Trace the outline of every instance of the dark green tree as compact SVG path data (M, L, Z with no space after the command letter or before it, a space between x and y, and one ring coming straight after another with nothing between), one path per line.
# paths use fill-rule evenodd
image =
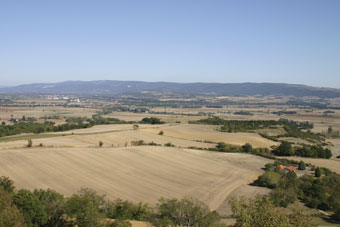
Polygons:
M42 189L37 190L37 189L33 192L36 197L37 197L44 207L47 213L47 222L44 226L62 226L62 224L66 221L63 217L64 213L65 200L63 195L53 190L49 189L46 190Z
M14 197L14 202L17 207L23 215L25 220L25 224L29 227L36 227L44 225L47 221L47 214L44 208L44 207L37 197L31 192L30 191L25 189L20 189Z
M306 168L305 163L302 161L300 161L298 165L298 169L301 170L305 170Z
M273 152L275 155L282 156L289 156L293 155L293 150L292 146L289 142L285 141L282 141L280 145L277 149L273 150Z
M315 170L315 177L320 177L321 175L321 170L318 166Z
M246 153L249 153L253 151L253 146L252 148L251 144L247 143L246 144L242 146L242 151Z
M13 181L8 178L10 177L3 176L1 177L0 178L0 188L1 188L5 191L9 193L10 193L14 192L15 188L14 183Z
M99 195L95 191L88 189L81 189L78 194L75 194L70 197L66 203L65 210L68 217L75 220L74 225L81 227L87 227L100 226L102 225L101 221L104 216L102 210L104 206L105 202L104 197Z

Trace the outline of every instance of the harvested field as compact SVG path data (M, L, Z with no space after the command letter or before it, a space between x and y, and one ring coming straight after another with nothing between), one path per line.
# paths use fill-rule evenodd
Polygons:
M205 125L185 124L180 124L182 125L166 126L161 129L164 132L164 136L166 136L185 139L199 141L222 142L230 144L239 145L243 145L246 143L250 143L254 147L268 147L279 144L275 142L262 137L255 133L231 133L221 132L217 131L218 126ZM150 132L155 134L159 133L160 129L148 128L146 129L140 129L143 131Z
M131 141L138 141L142 140L146 143L150 143L152 142L163 145L164 144L170 142L176 146L181 147L191 147L191 146L204 148L215 147L216 144L199 142L175 137L163 136L149 132L140 130L133 130L131 125L105 125L101 126L97 126L87 129L73 130L74 134L71 132L51 133L47 134L31 135L34 136L38 136L37 138L33 137L33 145L38 146L41 142L44 146L51 147L84 148L97 147L100 140L104 143L103 147L118 147L131 146ZM23 147L27 144L27 140L22 140L20 135L19 140L4 142L0 142L0 149L10 149ZM141 125L141 128L159 127L161 126ZM44 139L44 135L48 135L48 137ZM155 129L156 131L160 131L160 129ZM24 137L29 138L29 135ZM40 135L43 138L39 138Z
M95 149L83 148L39 148L7 150L0 151L0 175L8 176L14 181L17 188L26 188L30 189L41 188L51 188L68 196L74 193L82 187L94 188L98 193L105 194L111 199L119 198L128 199L136 202L141 201L155 204L160 197L173 198L180 198L186 196L197 198L204 202L212 209L217 209L228 196L232 192L238 187L249 183L262 172L261 168L270 161L263 158L246 154L222 153L174 148L144 146L127 148L99 148Z

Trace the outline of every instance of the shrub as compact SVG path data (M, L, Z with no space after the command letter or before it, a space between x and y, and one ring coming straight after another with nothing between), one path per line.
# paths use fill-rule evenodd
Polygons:
M175 145L170 142L169 142L165 144L164 145L164 146L169 147L175 147Z
M257 185L270 188L274 188L278 187L280 180L280 174L272 171L267 171L262 175L260 176L256 182Z
M157 134L161 135L164 135L164 132L162 130Z
M99 147L102 147L103 146L103 142L101 141L99 141Z

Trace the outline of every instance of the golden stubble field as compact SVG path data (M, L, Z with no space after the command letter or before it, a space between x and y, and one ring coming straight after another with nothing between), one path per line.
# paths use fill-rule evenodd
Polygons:
M205 125L187 124L179 124L181 125L166 126L161 128L164 133L164 136L179 138L196 141L200 141L213 142L215 143L220 142L224 142L228 144L239 145L243 145L246 143L250 143L254 147L270 147L274 145L279 145L275 142L262 137L255 133L231 133L221 132L217 131L218 126ZM143 128L142 131L158 134L160 130L157 128Z
M136 202L141 201L155 204L160 197L173 198L181 198L187 196L197 198L204 202L212 209L218 209L229 194L239 187L253 181L257 176L263 172L262 167L269 161L263 158L246 154L223 153L175 148L143 146L137 147L109 148L26 148L0 151L0 175L9 176L15 183L16 187L32 189L39 188L51 188L68 196L83 187L91 188L111 199L119 198L128 199Z

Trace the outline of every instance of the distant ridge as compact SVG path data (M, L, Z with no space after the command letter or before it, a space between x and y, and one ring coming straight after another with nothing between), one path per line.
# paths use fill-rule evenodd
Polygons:
M340 97L340 89L326 88L320 88L303 85L276 83L184 83L162 82L123 81L105 80L101 80L97 81L68 81L57 83L46 83L26 84L17 86L0 88L0 93L14 93L37 94L71 94L106 95L115 95L133 93L145 91L149 91L168 92L180 94L203 95L230 96L248 96L261 95L266 96L270 95L285 96L297 96L295 97L312 96L326 98L331 98Z

